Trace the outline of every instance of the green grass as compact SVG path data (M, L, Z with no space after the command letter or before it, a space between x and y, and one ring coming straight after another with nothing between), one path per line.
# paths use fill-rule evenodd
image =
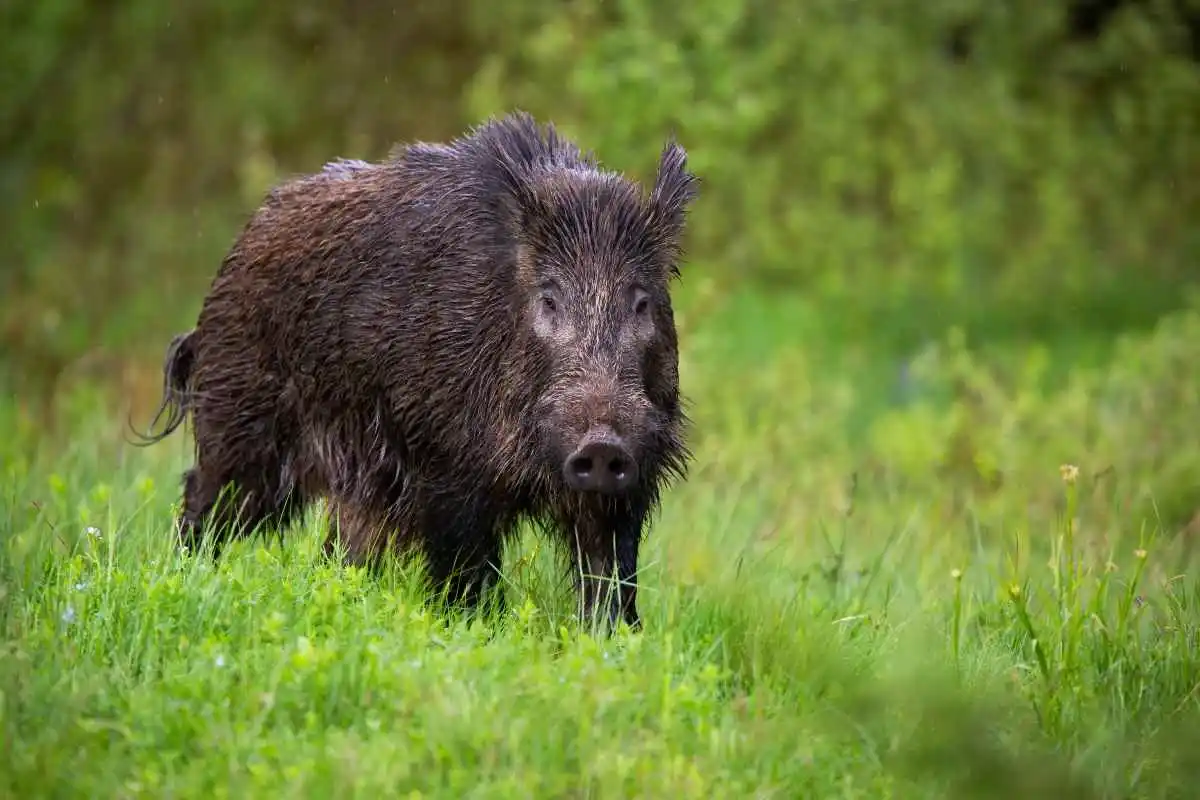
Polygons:
M1010 401L985 396L978 427L1004 426L990 472L912 453L950 451L933 441L946 405L890 406L879 397L892 367L851 348L821 353L814 343L821 327L789 304L744 298L710 309L687 329L684 378L697 422L692 478L671 493L643 551L643 633L593 637L572 623L573 602L553 547L530 534L506 556L509 616L464 618L427 604L419 565L396 563L382 577L324 562L318 554L323 523L317 511L283 538L261 537L235 545L219 562L174 552L170 517L190 445L184 436L144 452L120 444L120 427L88 391L64 400L60 436L42 438L14 403L2 404L0 542L0 794L7 797L899 797L1183 797L1200 773L1200 595L1181 539L1149 505L1126 502L1124 491L1167 474L1147 439L1090 439L1064 415L1064 439L1033 435L1013 409L1039 403L1028 419L1073 413L1083 388L1056 395L1014 384ZM1059 475L1070 445L1080 457L1103 452L1142 467L1113 486L1097 476L1103 464L1082 462L1073 482ZM1088 400L1132 426L1143 412L1125 394ZM1150 354L1193 336L1186 330L1145 346ZM1003 483L979 483L979 472L1003 474Z

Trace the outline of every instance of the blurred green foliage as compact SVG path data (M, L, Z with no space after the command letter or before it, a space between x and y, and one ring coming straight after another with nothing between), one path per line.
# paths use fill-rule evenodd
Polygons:
M906 350L956 323L990 334L1143 325L1178 303L1180 282L1194 282L1200 242L1200 70L1187 52L1186 3L1158 0L1121 4L1093 37L1071 36L1070 2L931 0L924 2L701 0L684 6L633 0L325 4L307 1L269 7L240 0L163 4L46 0L1 8L0 211L7 223L0 244L4 361L30 384L48 385L83 360L105 375L130 352L146 358L167 331L186 326L234 231L272 182L340 155L381 158L396 140L449 137L484 116L521 106L558 123L612 165L645 175L663 138L674 130L688 147L706 185L692 228L692 258L724 288L742 282L802 292L834 309L832 333L879 333Z
M892 480L915 494L944 491L971 498L971 518L976 530L994 536L1010 535L1012 525L1049 526L1062 511L1043 478L1050 467L1049 458L1086 465L1079 482L1094 497L1111 498L1111 504L1088 519L1088 537L1101 549L1134 532L1137 524L1190 533L1181 542L1190 552L1200 531L1200 459L1196 455L1200 438L1193 420L1200 419L1200 389L1192 375L1200 343L1200 304L1188 311L1168 315L1148 334L1120 337L1108 367L1070 369L1057 391L1038 391L1053 364L1046 347L1029 348L1020 362L1000 369L967 350L960 335L952 334L941 346L928 348L916 360L911 371L924 399L881 415L871 430L871 463L886 468ZM1026 513L1015 515L1010 499L1015 490L1026 495ZM948 403L929 403L928 398L951 398Z
M381 156L396 136L446 137L461 128L457 90L473 73L482 47L462 24L466 1L394 5L301 3L270 6L239 0L210 3L91 3L80 0L49 0L44 3L10 3L0 8L0 76L1 215L7 221L0 242L0 294L4 299L0 340L11 367L34 389L51 387L63 371L100 362L87 376L106 374L125 355L158 355L157 335L188 324L231 236L270 184L288 174L312 169L341 152Z
M1152 314L1171 301L1179 282L1196 276L1200 185L1186 177L1200 169L1200 70L1173 43L1180 32L1154 21L1165 5L1147 2L1114 18L1098 41L1072 45L1065 39L1067 3L960 0L897 3L826 0L699 0L691 4L583 0L545 18L522 49L491 53L472 87L476 115L512 101L552 116L615 162L648 164L663 132L678 129L708 187L693 228L700 257L734 278L804 289L863 311L853 322L871 325L881 312L922 322L997 318L1023 326L1092 324L1091 316ZM948 33L968 19L974 23L973 51L958 62L947 51Z

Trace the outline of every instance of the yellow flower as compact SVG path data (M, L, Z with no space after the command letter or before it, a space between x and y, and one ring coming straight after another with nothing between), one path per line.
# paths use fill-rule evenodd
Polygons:
M1064 482L1069 485L1073 485L1077 479L1079 470L1077 466L1069 464L1064 464L1059 467L1061 477Z

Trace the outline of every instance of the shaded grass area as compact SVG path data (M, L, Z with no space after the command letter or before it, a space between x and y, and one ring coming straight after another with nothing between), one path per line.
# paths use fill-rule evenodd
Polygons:
M723 797L1175 797L1200 777L1199 600L1183 529L1154 509L1195 502L1188 420L1197 402L1182 371L1200 322L1190 315L1116 348L1099 371L1020 368L1030 358L1060 365L1064 356L1016 351L983 359L951 346L904 385L882 348L831 346L821 314L792 299L714 293L699 282L681 305L684 385L692 399L697 459L690 480L672 492L644 550L642 602L646 631L599 639L575 628L567 577L552 545L528 534L505 555L509 616L469 619L427 603L420 564L394 563L381 577L327 563L318 556L324 524L317 509L285 536L244 540L217 563L173 551L170 519L189 445L184 436L145 452L121 445L122 429L86 385L61 403L64 435L48 440L9 402L0 407L4 436L0 561L0 792L8 796L156 796ZM1175 456L1160 447L1151 429L1168 431ZM969 455L960 456L962 430L975 432ZM1108 413L1109 427L1083 424Z

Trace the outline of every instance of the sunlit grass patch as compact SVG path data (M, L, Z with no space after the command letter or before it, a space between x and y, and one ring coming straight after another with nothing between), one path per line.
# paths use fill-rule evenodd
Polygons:
M0 780L5 794L26 798L70 792L92 796L1177 796L1199 773L1200 602L1184 532L1119 494L1130 486L1155 488L1155 464L1167 464L1172 503L1193 460L1150 439L1104 427L1080 427L1086 436L1039 425L1040 414L1085 421L1091 413L1127 414L1130 426L1163 390L1142 387L1115 364L1105 376L1081 374L1058 395L997 380L981 409L958 397L958 427L937 428L939 404L924 399L874 419L874 438L842 435L866 402L844 374L823 374L798 349L689 376L698 433L691 480L673 489L642 552L642 634L593 635L575 626L569 578L552 543L528 534L504 555L509 612L471 617L429 602L420 563L395 561L380 575L345 567L320 556L320 507L284 536L257 536L235 544L218 560L174 549L173 508L188 454L182 439L134 456L104 417L77 404L72 437L47 441L37 451L12 438L2 447L5 486L0 511ZM911 455L953 451L955 432L1002 422L972 439L977 452L991 452L1000 483L982 480L978 462ZM1145 387L1174 380L1172 356L1139 364ZM1157 422L1185 443L1189 428L1162 405ZM1175 353L1170 327L1138 353ZM987 386L976 361L953 367ZM1119 463L1122 475L1106 483L1104 455Z

